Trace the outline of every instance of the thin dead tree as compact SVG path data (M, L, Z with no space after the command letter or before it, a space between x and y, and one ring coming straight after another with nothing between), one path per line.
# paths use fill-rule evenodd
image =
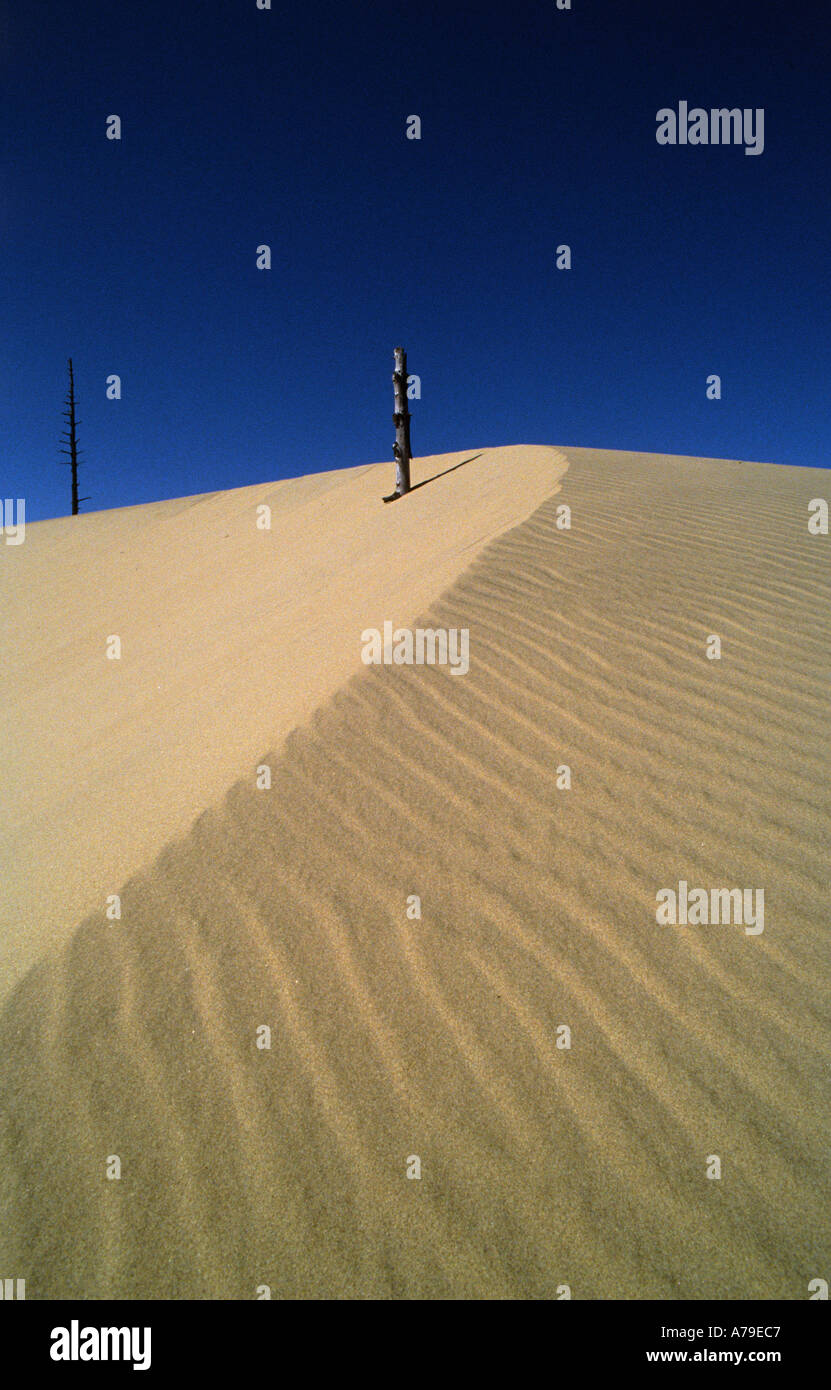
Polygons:
M395 370L393 374L395 408L393 416L393 422L396 428L396 439L393 449L396 465L396 498L410 491L410 464L411 456L410 433L410 414L407 407L407 357L404 349L397 346L394 350Z
M77 446L77 426L80 422L76 418L76 406L74 388L74 380L72 359L68 359L69 375L69 390L66 400L67 410L62 413L68 421L68 428L66 434L61 436L61 442L66 442L70 446L59 451L69 455L69 460L61 466L70 466L72 470L72 515L78 515L80 502L90 500L90 497L79 498L78 491L78 468L79 452Z

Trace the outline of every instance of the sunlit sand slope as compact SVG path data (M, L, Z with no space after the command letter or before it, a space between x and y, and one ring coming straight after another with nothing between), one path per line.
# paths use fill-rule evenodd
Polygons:
M470 628L470 670L385 666L366 668L272 754L258 753L231 792L123 887L121 921L93 916L14 990L0 1018L0 1180L7 1208L0 1235L2 1268L27 1279L27 1297L253 1297L266 1284L274 1296L555 1298L568 1285L574 1298L808 1298L809 1280L829 1277L829 848L831 579L827 538L808 534L808 503L828 481L814 472L728 462L572 450L560 492L489 546L429 611L430 624ZM749 936L741 925L658 926L655 893L679 884L765 889L764 932ZM271 789L256 788L255 763L272 765ZM706 657L711 636L721 637L721 660ZM556 525L561 505L571 507L571 530ZM407 915L410 895L421 898L421 919ZM271 1030L270 1049L255 1045L263 1024ZM104 1176L118 1155L121 1180Z
M555 489L566 460L551 447L511 446L415 459L407 505L383 505L395 478L391 462L31 525L21 546L0 546L0 620L3 624L3 660L0 664L0 757L4 773L0 811L0 1000L25 968L162 848L170 836L185 832L203 808L224 796L244 766L302 722L361 666L357 632L392 615L406 623L453 582L488 541L529 516ZM120 659L107 659L111 636L121 640Z

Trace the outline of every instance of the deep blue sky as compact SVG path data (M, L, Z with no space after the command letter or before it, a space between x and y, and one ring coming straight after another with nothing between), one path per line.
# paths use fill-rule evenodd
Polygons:
M90 511L392 457L392 347L403 343L424 394L411 405L415 454L526 441L830 465L829 402L829 34L823 5L578 0L564 13L552 1L280 4L261 12L253 0L144 0L136 6L101 0L47 0L15 6L0 4L1 123L0 495L26 496L28 521L69 511L69 470L58 466L68 355L74 358L85 463L79 480ZM765 108L765 153L753 158L738 147L659 147L655 139L657 109L689 105ZM415 112L424 122L421 142L405 139L405 118ZM121 142L105 139L106 117L115 112L124 122ZM555 246L572 246L573 270L555 269ZM706 400L705 377L722 375L723 400ZM255 269L258 244L271 244L273 270ZM108 374L122 376L123 400L106 400Z

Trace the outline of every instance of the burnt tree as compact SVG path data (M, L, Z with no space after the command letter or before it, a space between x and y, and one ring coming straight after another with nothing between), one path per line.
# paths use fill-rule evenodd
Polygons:
M411 457L410 434L410 414L407 407L407 357L403 348L397 347L394 351L395 370L393 374L395 411L392 418L396 429L396 438L393 450L396 463L396 496L400 496L410 491L410 463Z
M76 419L76 407L72 359L68 359L69 375L69 390L66 399L67 409L63 413L68 422L66 434L61 436L61 441L69 445L59 451L69 455L69 460L62 465L72 467L72 514L76 515L79 511L79 503L86 500L91 500L87 497L79 498L78 491L78 461L80 456L77 445L77 426L80 422Z

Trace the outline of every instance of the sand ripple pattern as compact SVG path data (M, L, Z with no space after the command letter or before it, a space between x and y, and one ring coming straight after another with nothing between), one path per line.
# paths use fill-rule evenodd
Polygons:
M29 1298L252 1298L267 1284L275 1297L555 1298L566 1284L576 1298L806 1298L809 1279L831 1278L829 1132L830 580L829 540L808 535L807 502L822 489L808 471L573 450L560 493L490 547L421 623L470 628L471 669L463 679L436 668L368 668L274 755L272 789L257 790L253 770L122 891L122 921L93 917L21 982L0 1018L0 1186L2 1274L26 1277ZM684 878L692 885L765 887L766 931L754 939L735 926L658 927L654 893ZM722 661L705 660L707 634L721 635ZM706 1180L707 1155L721 1156L723 1179ZM122 1180L105 1180L107 1156L121 1157ZM259 1025L272 1028L271 1050L254 1046ZM422 1180L407 1180L408 1156L420 1156ZM406 917L410 894L422 898L422 920ZM572 530L556 527L561 504L572 507ZM560 765L572 768L572 790L557 788ZM557 1048L560 1024L572 1029L572 1049Z

